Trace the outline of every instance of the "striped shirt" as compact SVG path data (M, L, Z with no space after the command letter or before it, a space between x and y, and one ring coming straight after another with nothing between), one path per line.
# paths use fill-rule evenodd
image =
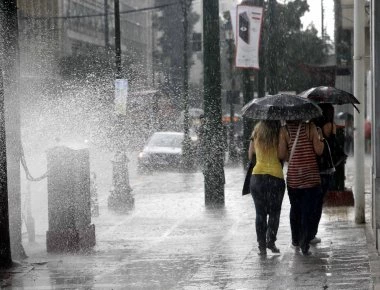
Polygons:
M306 133L306 124L302 122L299 135L292 158L289 162L288 166L287 177L287 185L291 188L309 188L317 186L321 183L317 162L312 141L308 137ZM290 154L291 150L296 137L297 132L298 128L298 124L289 124L287 125L290 136L289 153Z

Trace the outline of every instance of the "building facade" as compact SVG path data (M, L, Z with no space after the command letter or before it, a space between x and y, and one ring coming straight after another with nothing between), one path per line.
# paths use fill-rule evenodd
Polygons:
M20 33L21 69L25 77L38 75L51 78L69 77L87 77L88 75L101 73L111 77L113 73L115 33L114 26L114 0L38 0L32 1L18 0L20 19ZM120 0L120 15L122 59L125 77L133 78L133 72L147 77L136 79L145 81L138 85L149 85L152 67L152 19L153 11L148 9L154 7L154 1Z

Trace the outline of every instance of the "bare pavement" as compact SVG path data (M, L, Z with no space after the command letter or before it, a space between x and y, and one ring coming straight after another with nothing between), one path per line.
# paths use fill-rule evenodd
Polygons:
M380 265L370 232L370 194L366 194L366 225L354 224L354 207L325 207L318 235L323 241L310 249L313 255L305 257L290 246L289 201L287 193L284 198L277 244L282 253L275 255L270 253L264 258L258 256L255 229L255 213L252 198L248 196L241 196L241 188L245 172L239 167L226 167L225 206L221 208L208 208L204 206L203 173L156 172L152 175L140 176L131 173L131 183L135 200L135 208L129 214L117 214L107 209L108 183L101 184L102 175L98 173L100 215L91 219L96 228L96 245L91 252L64 255L46 253L45 235L47 228L47 216L46 193L40 193L39 201L34 201L40 210L35 213L36 227L36 242L30 243L25 235L24 245L29 258L11 269L0 271L1 289L283 289L375 289L380 279ZM346 186L351 188L354 171L352 157L346 165L347 177ZM370 157L366 157L366 192L370 190L369 175ZM110 168L103 168L106 173Z

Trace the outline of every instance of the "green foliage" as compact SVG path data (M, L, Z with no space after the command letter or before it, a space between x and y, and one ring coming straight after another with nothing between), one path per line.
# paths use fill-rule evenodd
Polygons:
M174 5L166 7L154 18L154 27L157 29L159 37L158 42L158 46L154 52L156 70L164 75L164 80L162 84L163 90L175 98L174 103L180 106L183 86L183 64L184 36L183 15L182 2L186 0L178 0L178 5ZM192 56L191 43L190 41L194 25L200 19L199 15L193 12L190 7L188 15L188 44L189 70L192 64L190 60ZM165 4L174 3L170 0L161 0L158 1L160 5Z
M264 29L263 48L266 60L265 71L267 78L271 78L268 63L274 59L277 59L277 86L280 91L295 91L299 92L315 84L314 76L309 73L309 67L322 65L326 60L328 55L329 45L318 36L315 27L311 26L304 30L300 19L309 8L306 0L297 0L284 4L277 3L274 15L271 19L265 18ZM275 29L270 30L270 25L275 25ZM270 43L270 48L266 46Z

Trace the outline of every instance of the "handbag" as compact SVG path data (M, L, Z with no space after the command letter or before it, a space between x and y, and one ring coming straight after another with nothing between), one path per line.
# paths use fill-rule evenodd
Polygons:
M256 163L256 155L254 155L252 159L247 163L247 167L246 174L244 182L242 191L242 195L245 195L250 194L250 182L252 174L253 169Z
M317 156L317 161L320 175L321 174L332 174L336 171L333 160L329 143L325 138L324 141L324 149L321 156Z

